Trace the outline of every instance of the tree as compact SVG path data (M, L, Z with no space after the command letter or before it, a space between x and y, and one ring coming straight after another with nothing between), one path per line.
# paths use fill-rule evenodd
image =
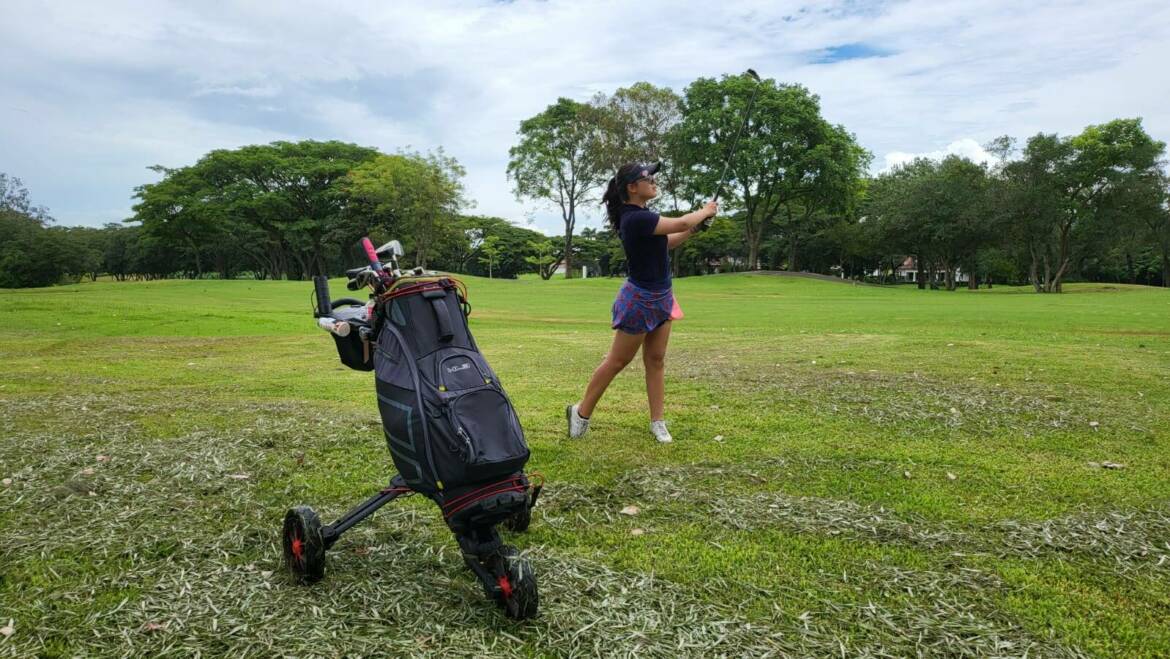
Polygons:
M161 181L137 187L133 221L140 222L149 241L162 241L173 253L169 273L189 269L192 276L203 276L209 259L221 265L224 277L235 263L249 263L258 276L301 278L331 270L330 262L340 262L341 246L356 240L356 236L337 234L348 201L339 189L339 183L355 167L380 155L375 149L339 142L280 142L209 152L193 165L179 168L153 167L164 176Z
M884 254L895 258L886 265L898 266L906 256L913 255L917 265L916 281L919 289L926 288L928 277L928 264L933 258L929 227L931 195L925 190L935 172L935 165L929 159L919 158L880 175L869 184L862 214L877 235L877 242L884 245Z
M679 274L711 274L718 268L723 271L742 269L736 264L745 263L746 252L743 238L744 232L744 213L720 215L708 230L694 235L676 251L676 258Z
M560 210L565 229L563 254L567 278L572 276L572 245L578 210L582 205L594 200L598 190L609 177L603 149L604 112L595 106L581 103L565 98L561 98L538 115L522 121L519 131L520 142L509 150L508 178L512 181L517 199L527 197L553 204Z
M501 253L500 240L499 236L492 235L485 238L479 248L479 262L488 266L488 278L492 278L492 264L499 259Z
M528 243L531 254L526 258L526 262L537 267L537 272L543 280L550 280L563 259L560 245L552 238L541 238L532 240Z
M9 208L0 209L0 288L16 288L48 286L58 282L61 276L58 245L46 229L43 220Z
M46 208L31 203L30 195L20 179L0 172L0 288L16 288L46 286L56 283L62 276L62 254L59 243L45 228L53 221Z
M942 271L946 290L955 290L956 271L962 266L972 277L976 276L979 252L988 245L992 235L991 227L994 214L990 201L988 172L984 166L957 156L949 156L939 162L919 158L880 176L870 185L865 208L867 219L877 222L887 244L900 250L902 256L913 254L918 264L918 287L924 289L928 280L933 288L935 272Z
M754 90L759 86L755 109L732 160L725 205L746 210L744 226L749 268L758 269L761 241L776 229L782 229L790 242L789 268L795 267L798 241L814 229L808 223L821 212L842 211L855 196L854 192L869 156L842 127L829 124L820 116L819 99L802 86L779 84L769 78L758 83L746 76L726 76L720 80L701 78L687 88L682 105L683 120L672 133L672 146L679 175L686 179L687 190L706 196L714 193L733 139Z
M657 201L660 206L672 208L675 212L679 211L681 190L678 177L672 176L675 164L670 142L671 133L681 120L681 99L673 90L646 82L639 82L629 87L619 89L610 97L598 94L592 103L603 110L604 129L602 147L608 171L612 172L629 162L649 163L662 161L663 169L658 178L661 195Z
M343 181L342 189L352 202L348 210L351 217L359 218L357 235L363 235L375 227L404 238L405 247L415 252L415 264L425 268L444 240L456 239L455 219L465 202L461 178L465 172L455 159L446 156L441 152L424 157L419 154L404 153L380 156L355 168Z
M0 171L0 211L12 211L30 217L39 221L43 224L48 224L53 221L45 207L33 205L31 201L29 192L18 177L12 177Z
M986 246L991 236L991 206L989 202L989 185L986 167L952 154L939 163L935 174L936 180L930 191L933 198L927 218L930 233L929 240L943 273L947 290L955 290L955 273L961 265L968 274L970 284L977 286L977 254Z
M1053 134L1039 134L1028 140L1021 159L1004 165L1002 173L1006 180L1004 202L1015 233L1027 247L1030 257L1030 277L1037 292L1060 292L1062 282L1088 237L1111 217L1109 210L1109 197L1134 178L1152 175L1166 145L1146 135L1139 119L1119 119L1100 125L1089 126L1078 136L1061 138Z

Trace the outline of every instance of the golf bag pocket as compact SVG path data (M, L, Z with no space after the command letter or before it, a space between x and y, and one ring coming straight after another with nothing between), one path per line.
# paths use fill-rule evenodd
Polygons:
M529 452L526 446L514 411L508 399L494 385L486 385L478 389L459 395L448 404L449 420L455 433L467 447L465 462L484 478L502 476L517 470L526 462Z
M458 353L444 357L438 363L439 375L437 379L442 391L456 391L478 387L490 382L491 378L482 370L477 362L471 355Z
M361 338L362 329L368 327L366 307L362 305L348 305L333 310L333 318L337 321L348 323L350 327L349 333L345 336L331 334L334 339L340 361L349 368L362 371L370 371L374 369L374 357L375 347L369 342Z
M332 334L337 350L340 361L349 368L362 371L369 371L374 369L374 363L373 359L374 347L368 342L361 338L359 333L356 329L343 337Z

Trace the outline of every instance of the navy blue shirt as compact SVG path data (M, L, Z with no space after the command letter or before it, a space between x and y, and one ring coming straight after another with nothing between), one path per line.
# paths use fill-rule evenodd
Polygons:
M624 204L620 216L619 233L627 259L628 279L635 285L645 289L657 291L665 290L671 286L670 264L667 235L653 235L659 220L659 214L632 204Z

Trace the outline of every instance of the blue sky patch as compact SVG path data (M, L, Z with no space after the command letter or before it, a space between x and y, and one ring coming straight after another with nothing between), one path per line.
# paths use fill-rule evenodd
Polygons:
M850 43L837 46L832 46L818 52L813 62L818 64L831 63L848 60L890 56L893 52L863 43Z

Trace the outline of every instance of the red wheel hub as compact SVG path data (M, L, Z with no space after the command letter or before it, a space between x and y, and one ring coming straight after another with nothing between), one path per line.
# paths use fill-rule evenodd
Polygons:
M304 549L303 541L298 537L294 537L291 544L291 550L293 555L297 562L301 562L303 558L303 547Z
M497 582L505 599L511 599L513 593L513 589L507 576L503 575L498 578Z

